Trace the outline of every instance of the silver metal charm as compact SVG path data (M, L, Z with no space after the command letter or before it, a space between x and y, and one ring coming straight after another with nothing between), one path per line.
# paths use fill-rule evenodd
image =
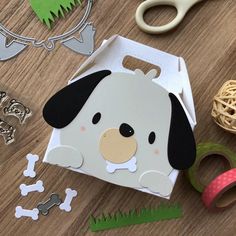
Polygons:
M0 117L0 134L4 139L6 145L7 145L15 141L15 137L14 136L16 129L12 126L2 119Z
M9 106L3 109L4 115L9 116L13 116L17 118L20 122L20 124L23 124L27 118L31 116L32 114L31 110L27 107L25 106L21 103L14 99L13 98L10 102Z
M92 25L92 23L87 23L87 20L90 14L92 8L93 0L88 0L88 2L85 13L81 20L74 28L67 32L63 34L56 36L51 37L46 40L39 41L35 38L28 37L17 34L9 30L4 26L0 22L0 61L5 61L12 58L20 53L27 47L31 44L32 46L37 47L42 47L51 52L55 47L56 42L60 42L64 46L68 48L77 53L80 53L84 55L91 55L94 49L94 37L96 29ZM6 40L8 35L16 39L9 44L10 45L6 45ZM78 32L79 31L81 35L80 39L78 39L73 35Z
M2 91L0 91L0 106L1 106L3 102L7 99L7 95L6 92Z
M50 209L54 206L58 206L62 203L61 199L60 199L58 194L53 193L52 195L51 193L50 199L47 201L43 203L39 203L37 207L37 208L41 214L45 216L48 215Z

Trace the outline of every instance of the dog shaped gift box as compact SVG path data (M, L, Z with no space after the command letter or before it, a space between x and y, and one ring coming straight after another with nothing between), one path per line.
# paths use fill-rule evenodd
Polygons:
M169 196L173 188L173 184L169 176L174 169L181 170L189 168L194 162L196 154L195 142L192 130L182 106L177 97L152 81L153 77L153 70L146 75L137 69L134 74L124 73L115 73L105 70L96 72L78 80L59 91L47 102L43 110L43 115L46 122L60 131L60 144L49 151L46 155L49 163L69 168L80 168L83 172L114 184L139 189L145 189L164 197Z

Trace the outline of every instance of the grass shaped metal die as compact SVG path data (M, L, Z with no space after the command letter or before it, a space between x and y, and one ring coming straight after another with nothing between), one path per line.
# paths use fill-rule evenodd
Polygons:
M91 55L94 50L94 38L96 30L93 26L92 23L88 23L88 18L90 14L92 8L93 0L88 0L86 9L84 14L82 18L78 24L72 29L60 35L56 35L49 38L45 40L39 40L35 38L30 37L17 34L11 31L4 26L0 22L0 61L5 61L10 59L16 56L22 52L30 45L34 47L41 47L49 51L54 50L57 42L59 42L64 46L77 53L84 55ZM11 42L7 44L7 37L15 38ZM80 38L73 36L78 32L80 32ZM63 10L60 10L57 15ZM70 9L68 6L66 9Z

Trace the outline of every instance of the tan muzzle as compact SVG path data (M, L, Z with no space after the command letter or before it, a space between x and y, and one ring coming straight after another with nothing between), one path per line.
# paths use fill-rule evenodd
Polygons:
M119 130L120 129L109 129L105 131L102 135L100 139L100 151L105 160L109 161L110 162L118 164L120 163L124 163L128 161L135 155L137 148L137 144L136 139L133 137L135 136L127 137L122 136Z

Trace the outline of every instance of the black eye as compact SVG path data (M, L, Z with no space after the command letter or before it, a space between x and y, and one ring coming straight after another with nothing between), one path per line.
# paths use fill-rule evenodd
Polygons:
M152 131L149 135L148 140L150 144L153 144L154 143L156 138L156 134L153 132Z
M101 112L100 114L99 112L95 114L92 120L92 122L94 125L98 123L100 121L101 117Z

